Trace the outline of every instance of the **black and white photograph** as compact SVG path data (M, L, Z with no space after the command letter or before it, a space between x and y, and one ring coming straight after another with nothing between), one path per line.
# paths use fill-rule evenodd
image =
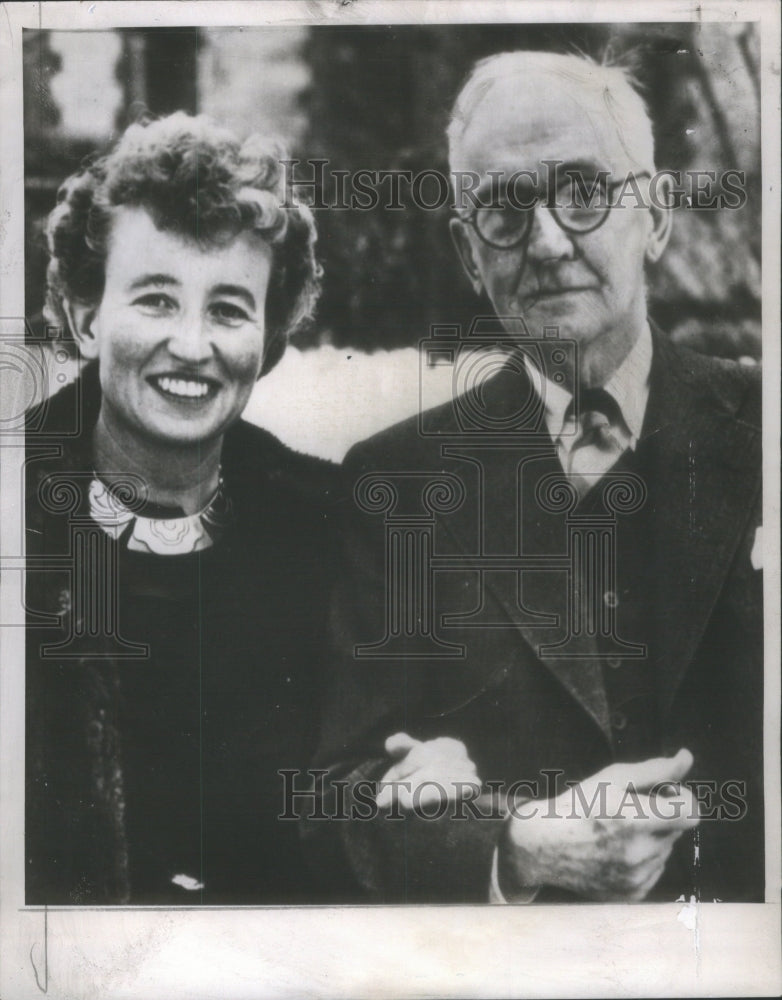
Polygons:
M779 322L780 171L779 8L767 0L738 4L469 2L3 3L0 68L0 359L1 890L3 997L148 997L753 996L780 992Z

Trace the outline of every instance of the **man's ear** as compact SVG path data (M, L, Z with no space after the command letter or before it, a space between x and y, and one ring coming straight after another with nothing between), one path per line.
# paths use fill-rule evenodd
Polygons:
M97 309L97 305L88 305L71 300L63 300L63 307L67 317L71 332L78 345L81 355L88 360L94 360L98 355L98 337L95 329Z
M661 257L670 237L673 223L672 207L675 202L672 179L667 174L663 174L659 179L656 189L655 197L650 198L650 211L652 219L652 227L647 244L645 257L648 264L656 263Z
M475 256L473 246L468 234L466 224L459 219L455 218L450 220L450 232L452 240L465 271L476 294L480 294L483 289L483 283Z

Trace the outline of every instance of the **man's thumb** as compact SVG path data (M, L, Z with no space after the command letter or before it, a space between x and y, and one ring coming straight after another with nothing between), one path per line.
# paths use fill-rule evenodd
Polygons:
M682 747L674 757L666 757L652 758L633 766L631 776L632 783L637 791L647 791L656 785L665 782L677 782L683 780L693 765L693 754L688 750Z
M385 742L385 750L388 755L395 759L399 759L406 755L410 750L420 742L408 734L403 732L399 732L388 737Z

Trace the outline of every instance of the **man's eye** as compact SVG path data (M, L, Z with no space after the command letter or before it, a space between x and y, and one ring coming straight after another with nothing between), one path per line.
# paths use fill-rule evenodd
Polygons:
M483 227L497 236L516 232L519 228L523 228L525 221L525 213L507 204L496 208L486 209L482 214Z
M608 189L604 177L595 177L577 176L567 178L559 183L555 197L555 202L558 207L566 209L590 209L606 205Z
M247 312L241 307L233 303L227 302L220 302L212 304L210 311L217 321L230 325L237 325L241 323L248 322L250 318Z
M175 303L169 296L159 293L147 293L134 300L133 305L140 307L145 312L152 314L159 315L166 314L173 311L176 307Z

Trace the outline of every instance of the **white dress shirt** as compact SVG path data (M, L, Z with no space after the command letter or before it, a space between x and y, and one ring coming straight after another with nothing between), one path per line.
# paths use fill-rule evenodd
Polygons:
M612 432L625 448L635 449L642 429L649 393L649 379L652 357L652 340L649 325L645 323L642 331L624 361L603 387L615 399L625 424L612 427ZM558 385L534 368L534 362L525 354L525 361L533 378L533 384L539 385L543 381L546 424L552 439L556 446L563 469L568 470L571 452L578 439L580 430L577 418L570 406L573 397L571 392ZM601 461L596 453L596 462Z

